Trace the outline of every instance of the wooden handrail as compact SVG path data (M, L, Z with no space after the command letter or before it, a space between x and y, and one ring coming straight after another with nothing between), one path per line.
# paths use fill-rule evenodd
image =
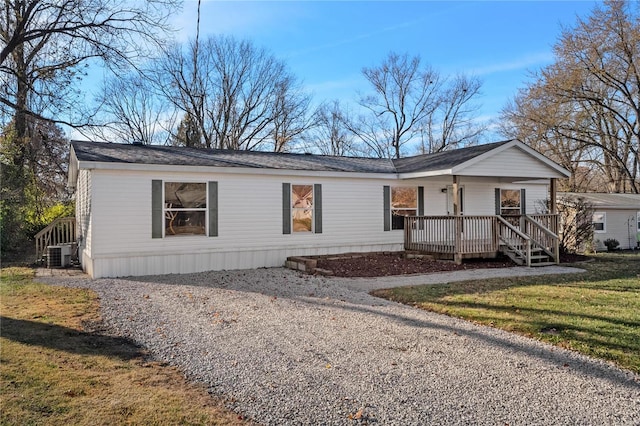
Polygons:
M555 263L559 263L559 239L558 235L546 227L537 220L527 215L524 215L525 229L530 236L532 236L534 243L546 253L553 258ZM542 234L540 237L547 236L544 239L540 238L533 238L534 234L533 229Z
M71 243L76 242L76 221L75 217L66 217L64 218L57 218L46 227L35 235L36 253L36 262L42 259L48 246Z
M500 216L496 216L498 223L498 229L499 239L513 251L521 256L525 261L527 267L531 267L531 239L526 235ZM519 246L512 244L511 239L506 237L503 228L505 228L511 233L520 238L520 244L524 244L525 248L524 253Z
M513 232L524 239L529 239L529 237L524 233L519 230L503 218L500 216L496 216L499 222L503 224Z

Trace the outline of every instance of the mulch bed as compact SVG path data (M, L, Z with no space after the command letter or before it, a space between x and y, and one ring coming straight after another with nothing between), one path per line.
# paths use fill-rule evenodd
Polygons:
M352 255L341 257L317 257L317 267L327 270L332 271L334 276L345 277L374 277L413 274L419 274L488 268L503 268L516 266L510 259L503 257L492 259L469 259L458 265L451 261L435 260L427 257L423 258L407 258L400 253L377 253ZM586 260L587 256L575 255L561 257L561 263L569 263Z

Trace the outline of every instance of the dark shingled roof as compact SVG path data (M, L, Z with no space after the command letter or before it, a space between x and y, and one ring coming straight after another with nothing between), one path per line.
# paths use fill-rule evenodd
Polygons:
M480 145L454 150L403 158L394 160L394 163L397 173L402 173L425 172L449 169L457 165L461 164L478 156L494 149L511 141L512 140Z
M222 150L166 146L105 143L78 141L73 141L72 145L78 161L166 165L178 165L220 167L238 167L295 170L384 173L395 173L393 163L387 159L377 159L298 154L265 152L257 151Z
M237 167L294 170L376 173L406 173L447 169L460 164L510 141L482 145L450 151L404 158L395 160L374 158L345 157L318 155L229 150L221 150L166 146L106 143L101 142L71 141L78 161L142 164L220 167Z

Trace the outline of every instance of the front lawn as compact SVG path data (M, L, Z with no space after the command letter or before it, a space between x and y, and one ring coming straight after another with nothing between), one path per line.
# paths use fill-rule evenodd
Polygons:
M0 425L79 425L154 424L181 425L185 424L228 425L244 424L237 415L224 409L221 403L211 398L203 388L188 383L176 369L144 360L144 352L127 340L84 330L88 324L99 325L99 308L96 294L88 290L50 286L33 282L33 270L28 268L5 268L0 271L0 395Z
M568 265L586 269L586 273L490 279L435 285L414 286L376 291L374 295L440 313L521 334L577 351L586 355L611 361L624 368L640 374L640 254L608 254L597 254L594 262Z

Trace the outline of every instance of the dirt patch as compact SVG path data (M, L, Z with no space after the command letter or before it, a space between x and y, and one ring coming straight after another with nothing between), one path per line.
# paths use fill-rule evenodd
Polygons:
M352 254L344 256L330 256L316 257L318 268L332 272L332 275L342 277L374 277L413 274L422 274L463 270L489 268L503 268L516 266L511 260L505 257L499 257L495 259L465 259L460 266L451 261L434 260L430 256L411 258L406 256L404 252L394 252L392 253L372 253ZM561 263L572 263L587 260L588 257L580 255L567 255L561 257Z
M332 271L334 276L345 277L372 277L453 271L482 268L499 268L515 266L510 260L505 258L476 260L465 260L460 266L451 261L435 260L429 257L415 258L409 258L400 253L374 253L343 257L317 258L317 267L323 269Z

